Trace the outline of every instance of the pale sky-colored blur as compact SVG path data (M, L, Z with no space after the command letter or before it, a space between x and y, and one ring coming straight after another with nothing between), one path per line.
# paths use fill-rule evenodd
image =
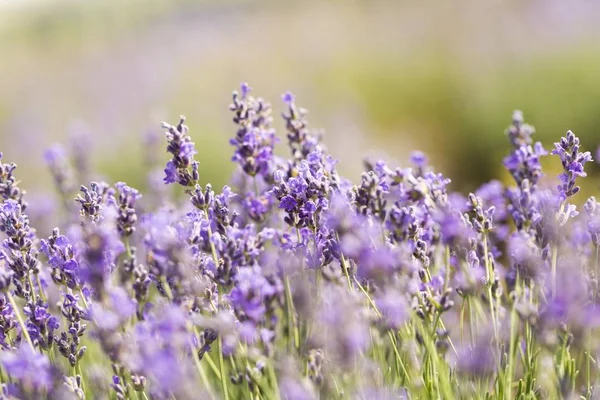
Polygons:
M515 108L523 109L526 119L538 128L538 135L547 148L569 128L576 131L590 148L599 144L600 58L600 3L593 1L438 1L230 1L111 1L0 1L0 149L7 159L18 163L27 186L47 186L42 153L53 142L66 140L71 130L88 130L94 135L94 163L112 179L141 180L141 135L150 130L158 130L162 119L175 123L179 114L185 114L197 144L204 177L224 184L231 169L228 139L235 131L228 109L231 91L247 80L256 94L272 102L278 128L283 127L277 118L283 107L279 96L288 89L296 94L298 103L309 110L311 126L325 129L327 146L350 176L357 180L364 155L379 156L403 164L412 148L427 151L435 166L469 189L473 182L501 173L501 158L508 149L503 133Z

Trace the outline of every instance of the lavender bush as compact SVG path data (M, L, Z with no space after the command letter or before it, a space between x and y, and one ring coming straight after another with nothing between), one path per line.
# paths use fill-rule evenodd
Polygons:
M298 107L291 92L283 95L285 134L290 157L278 157L275 152L279 139L272 127L271 104L251 95L251 88L244 83L230 106L236 128L231 143L237 169L231 185L218 190L200 183L198 150L182 117L176 125L164 124L168 157L162 184L180 186L186 201L171 200L149 172L153 190L144 196L124 183L86 182L76 195L75 177L87 168L74 166L68 151L53 146L46 157L62 202L64 222L43 239L30 224L25 193L19 186L15 164L0 163L0 230L5 234L0 255L0 366L3 398L43 399L92 398L131 399L322 399L481 398L489 399L596 398L599 372L599 285L600 207L592 196L579 214L574 203L590 152L582 152L578 138L569 130L550 153L559 157L564 170L556 180L543 176L539 158L549 155L540 143L532 143L534 130L517 110L507 134L510 146L504 164L516 182L506 189L498 180L487 183L466 197L447 191L450 180L432 170L424 153L414 152L408 168L393 168L380 161L368 163L358 185L340 176L320 137L308 128L305 109Z

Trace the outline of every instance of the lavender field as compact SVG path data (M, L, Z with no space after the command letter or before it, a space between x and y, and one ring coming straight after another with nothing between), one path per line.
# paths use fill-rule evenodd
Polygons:
M0 399L244 399L257 400L368 399L600 399L600 206L596 200L599 178L596 68L600 57L589 44L598 36L593 5L575 7L553 2L503 6L464 2L456 9L379 2L343 6L254 3L133 2L128 5L77 5L64 1L54 8L31 2L0 5L0 50L7 56L0 66L0 370ZM461 21L447 38L444 30Z
M425 154L414 151L407 167L390 166L382 161L370 162L357 185L340 176L318 133L309 130L306 114L289 91L281 97L285 132L280 138L272 128L272 107L267 101L254 97L248 84L242 84L229 107L238 130L230 141L236 170L231 185L220 188L200 184L198 152L182 116L177 124L162 123L166 131L163 184L180 186L186 201L173 201L158 189L144 194L124 183L92 182L77 188L76 179L86 168L84 160L56 145L45 156L63 203L65 221L47 237L38 237L27 216L27 196L19 185L17 165L4 160L0 167L2 251L0 335L3 395L8 398L273 399L354 398L594 398L597 380L599 272L600 207L593 196L586 201L581 213L573 203L591 156L571 130L557 141L550 153L532 137L535 128L525 123L521 111L515 111L508 129L504 166L515 180L509 187L492 180L467 196L447 190L450 180L432 169ZM540 158L548 156L559 158L564 169L559 176L544 181ZM287 147L288 157L275 156L275 146Z

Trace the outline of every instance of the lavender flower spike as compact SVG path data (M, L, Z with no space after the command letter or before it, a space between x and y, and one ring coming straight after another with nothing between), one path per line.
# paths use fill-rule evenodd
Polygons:
M555 143L555 148L551 153L560 157L563 168L563 172L559 176L561 183L558 187L559 193L563 200L574 195L579 192L580 187L575 185L576 178L588 176L584 170L584 164L593 160L590 152L580 152L580 141L570 129L566 134L566 136L561 138L560 142Z
M166 164L164 181L167 185L176 182L183 186L192 186L199 180L198 171L198 162L194 160L194 155L197 154L194 144L188 134L188 127L184 124L185 120L185 116L181 116L177 126L173 126L165 122L162 123L163 128L167 129L166 136L168 144L166 149L172 156L171 160ZM192 168L191 172L189 169L190 165Z

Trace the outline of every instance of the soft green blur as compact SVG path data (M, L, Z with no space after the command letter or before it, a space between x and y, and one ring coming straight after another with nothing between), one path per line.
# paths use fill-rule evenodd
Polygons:
M593 19L600 9L592 1L570 6L558 1L460 2L373 2L149 1L118 2L11 2L0 6L0 149L8 160L18 162L25 187L49 187L49 175L44 172L42 150L54 141L66 141L73 124L84 124L94 135L94 165L111 180L127 180L131 185L145 186L142 137L148 130L160 130L160 121L176 122L179 114L185 114L199 150L203 179L221 185L227 181L232 170L228 140L235 130L227 109L231 91L244 81L273 103L277 127L284 138L278 115L283 110L279 95L289 89L297 95L297 102L309 110L312 126L325 128L327 145L336 158L341 159L341 169L356 181L363 156L381 157L395 164L405 164L412 149L427 151L435 167L452 178L456 189L467 190L492 177L506 177L500 161L509 149L503 130L508 126L513 109L523 109L527 121L537 127L537 137L548 149L569 128L581 137L585 148L594 152L599 143L600 119L600 48L596 45L600 30ZM548 170L557 171L557 160L547 161Z

